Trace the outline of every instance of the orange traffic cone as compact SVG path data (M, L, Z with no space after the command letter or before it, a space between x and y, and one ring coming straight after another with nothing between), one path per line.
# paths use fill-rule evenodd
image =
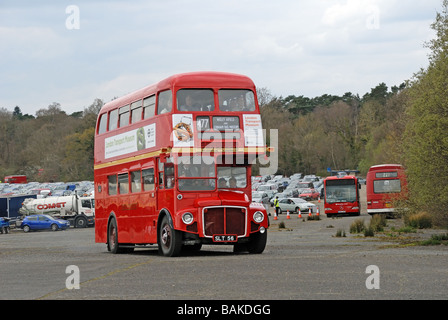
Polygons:
M312 211L310 207L309 210L309 215L307 216L312 217Z
M320 215L319 211L319 207L317 207L317 211L316 216L319 216Z
M276 211L274 214L274 220L278 220L277 213Z
M299 208L298 218L301 219L302 217L300 209Z
M288 209L287 212L287 219L290 219L290 214Z

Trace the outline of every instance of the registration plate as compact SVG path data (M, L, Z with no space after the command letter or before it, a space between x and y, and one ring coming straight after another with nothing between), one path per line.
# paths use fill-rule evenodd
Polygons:
M213 241L216 242L236 242L237 240L237 235L213 235Z

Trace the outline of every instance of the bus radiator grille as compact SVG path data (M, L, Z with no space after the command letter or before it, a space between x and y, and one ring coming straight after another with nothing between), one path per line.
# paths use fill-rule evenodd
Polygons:
M233 207L214 207L212 208L204 208L204 224L205 228L204 233L205 236L222 235L233 235L244 236L246 232L246 212L245 208Z

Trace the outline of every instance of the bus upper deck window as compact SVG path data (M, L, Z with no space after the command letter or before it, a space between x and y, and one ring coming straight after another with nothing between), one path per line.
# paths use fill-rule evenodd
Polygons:
M142 119L142 101L140 100L131 104L131 123L133 123L137 122Z
M150 117L154 116L155 110L155 95L151 95L153 96L148 97L143 100L143 109L144 107L143 113L144 119L150 118Z
M116 129L118 124L118 109L114 109L116 110L112 110L109 114L109 131Z
M99 134L106 132L107 128L107 114L105 113L100 116L98 131L98 135Z
M209 89L182 89L178 91L176 96L177 100L177 107L179 111L185 111L189 112L194 111L212 111L215 109L214 98L213 90Z
M255 98L254 93L250 90L226 89L222 89L218 91L219 105L221 111L255 111Z
M161 114L169 112L171 112L172 108L172 97L171 90L165 90L167 91L160 92L158 96L158 101L157 114Z
M129 124L130 114L129 109L129 105L127 105L125 106L120 108L119 111L119 120L120 128L125 126Z

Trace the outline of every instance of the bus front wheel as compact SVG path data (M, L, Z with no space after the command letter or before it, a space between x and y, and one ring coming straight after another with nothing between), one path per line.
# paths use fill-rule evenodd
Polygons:
M263 233L259 232L251 236L251 240L247 245L249 253L258 254L262 253L264 250L266 246L267 240L267 231L266 229Z
M158 236L159 237L158 242L159 251L165 256L171 257L179 255L182 247L182 236L181 232L177 231L173 227L169 222L168 216L164 216L160 225Z

